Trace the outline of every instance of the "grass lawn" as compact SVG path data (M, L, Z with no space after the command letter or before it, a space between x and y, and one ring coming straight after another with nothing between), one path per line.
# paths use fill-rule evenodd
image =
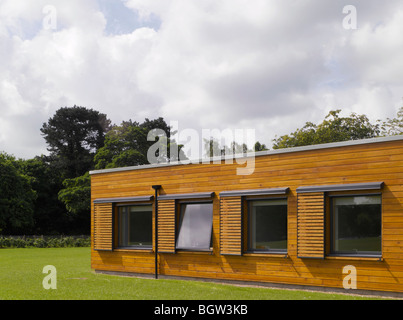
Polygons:
M97 274L90 269L90 248L48 248L42 249L28 248L26 249L0 249L0 300L112 300L116 299L123 300L237 300L310 300L365 299L370 298L348 295L311 292L250 287L243 287L197 281L144 279ZM47 265L52 265L56 267L57 273L57 289L44 290L42 283L43 279L48 275L42 273L43 267Z

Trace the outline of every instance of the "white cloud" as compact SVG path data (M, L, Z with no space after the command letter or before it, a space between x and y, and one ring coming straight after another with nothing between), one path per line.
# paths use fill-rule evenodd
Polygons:
M306 121L319 122L330 109L342 108L345 113L353 112L364 113L375 119L393 117L401 103L403 85L400 74L403 66L400 54L403 48L403 4L396 0L384 3L379 0L366 1L365 6L359 1L349 1L358 8L358 30L346 30L342 27L344 2L309 0L304 1L232 0L213 1L181 0L157 0L151 1L127 0L115 8L101 0L43 1L3 0L0 5L0 149L24 157L31 157L46 151L39 129L58 108L75 104L95 109L107 114L115 123L130 119L139 121L164 116L166 120L179 120L179 128L257 128L256 138L270 146L274 136L288 133L303 125ZM43 10L45 5L54 5L57 13L57 28L53 30L42 30Z

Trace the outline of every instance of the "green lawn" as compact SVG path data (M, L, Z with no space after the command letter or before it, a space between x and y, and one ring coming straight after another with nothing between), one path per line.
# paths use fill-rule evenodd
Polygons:
M26 249L0 249L0 300L98 300L113 299L126 300L130 299L139 300L239 300L284 300L367 299L362 297L349 295L322 293L250 287L243 287L195 281L143 279L96 274L90 269L90 248L48 248L44 249L28 248ZM43 279L47 274L41 273L45 265L52 265L56 267L57 273L57 289L44 290L42 283Z

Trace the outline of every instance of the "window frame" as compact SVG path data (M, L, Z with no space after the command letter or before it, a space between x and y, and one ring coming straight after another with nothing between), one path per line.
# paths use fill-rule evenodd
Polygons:
M335 194L327 195L329 206L329 215L327 220L330 228L324 228L327 229L329 233L329 245L328 252L327 256L332 257L356 257L381 258L383 253L383 201L382 192L378 192L374 193L351 193ZM357 251L356 253L339 251L334 251L334 199L337 198L366 197L364 196L376 196L380 197L380 209L381 227L380 234L381 250L373 253L366 251Z
M116 204L115 208L116 210L116 221L117 235L116 239L117 243L116 249L139 250L153 250L154 242L153 230L154 211L154 207L153 203L123 203L119 204ZM144 206L150 207L151 221L151 234L152 240L150 245L125 245L121 246L120 244L121 232L121 222L120 211L122 208L139 207L146 207Z
M246 245L246 253L266 254L270 254L287 255L288 253L288 230L289 232L288 223L289 219L288 218L288 212L289 206L288 201L288 197L276 197L270 197L246 198L245 201L246 203L244 208L246 208L246 215L243 217L247 219L246 227L247 228L243 230L246 231L246 237L244 245ZM251 248L251 237L252 233L251 230L252 226L251 221L252 209L251 211L252 202L257 201L276 201L279 200L285 200L287 209L286 210L286 218L287 222L286 224L287 242L286 249L257 249Z
M214 202L212 198L208 200L180 200L176 202L176 218L177 224L176 222L175 239L175 251L180 252L213 252L213 232L214 210ZM182 205L188 205L191 204L212 204L212 219L211 224L210 243L210 247L207 249L201 249L189 247L189 248L184 247L178 248L178 240L183 219L182 214Z

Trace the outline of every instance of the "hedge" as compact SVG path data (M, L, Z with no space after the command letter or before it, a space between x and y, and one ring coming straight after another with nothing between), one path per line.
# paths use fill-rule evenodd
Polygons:
M27 248L31 247L42 248L52 248L75 247L90 247L91 241L89 236L85 237L62 236L54 237L20 237L0 236L0 248Z

